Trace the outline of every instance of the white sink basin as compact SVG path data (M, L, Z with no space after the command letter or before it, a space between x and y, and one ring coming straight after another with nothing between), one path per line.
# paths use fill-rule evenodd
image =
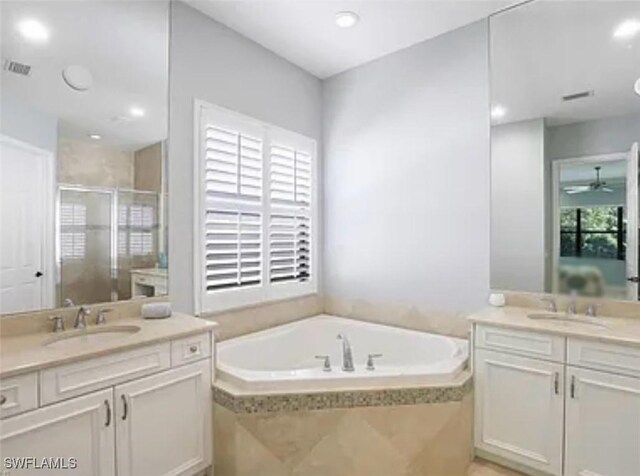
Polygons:
M50 339L43 344L48 347L60 347L79 344L82 345L97 345L114 341L135 333L139 331L140 327L132 325L124 325L122 326L99 327L83 330L77 330L65 332Z
M554 321L559 323L585 325L589 325L598 327L603 328L608 328L608 326L602 322L598 320L593 318L583 317L572 317L568 315L564 314L536 313L527 315L530 319L539 320L547 320Z

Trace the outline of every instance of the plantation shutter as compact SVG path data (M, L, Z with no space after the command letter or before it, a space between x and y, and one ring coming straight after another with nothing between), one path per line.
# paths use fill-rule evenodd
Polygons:
M196 307L198 312L211 312L278 299L285 299L315 292L313 249L313 219L315 142L303 136L274 127L234 112L211 106L199 106L200 124L198 135L200 156L197 169L199 254L198 276L201 292Z
M263 256L262 246L263 214L262 209L263 157L263 128L247 121L223 115L214 111L208 114L204 126L204 162L205 220L204 224L205 242L206 292L261 284Z
M311 224L312 172L313 142L281 130L272 133L269 154L270 175L268 180L269 186L270 213L269 228L269 278L271 283L288 282L304 282L309 279L311 268Z

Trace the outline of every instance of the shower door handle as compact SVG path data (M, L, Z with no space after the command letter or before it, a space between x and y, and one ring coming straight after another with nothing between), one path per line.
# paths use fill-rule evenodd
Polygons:
M634 277L629 277L628 276L627 281L635 283L640 283L640 277L636 276L632 276Z

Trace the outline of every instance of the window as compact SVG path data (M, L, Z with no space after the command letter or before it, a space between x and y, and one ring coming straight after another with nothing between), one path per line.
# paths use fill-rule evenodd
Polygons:
M60 251L62 259L70 259L81 260L85 258L87 221L86 220L86 205L75 203L63 203L60 207Z
M624 210L622 206L604 206L606 207L574 208L562 208L560 213L561 231L561 257L578 257L625 260L625 243Z
M196 273L200 291L196 307L201 313L315 293L315 214L314 191L315 141L299 135L218 107L197 103L199 125L197 141L200 145L196 165L196 180L199 192L196 202L197 224L196 244L199 250Z
M153 254L155 249L154 242L154 230L157 226L156 219L156 208L150 205L131 204L119 205L118 228L118 251L121 256L131 255L132 256L143 256Z

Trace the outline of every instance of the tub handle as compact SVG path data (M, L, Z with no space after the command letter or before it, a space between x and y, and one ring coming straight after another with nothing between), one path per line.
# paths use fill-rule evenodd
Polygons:
M375 358L380 358L384 355L381 353L376 353L374 354L368 354L367 360L366 363L366 369L370 371L371 371L375 370L374 361Z
M316 355L315 358L323 360L323 371L326 372L330 372L331 370L330 356L328 355Z

